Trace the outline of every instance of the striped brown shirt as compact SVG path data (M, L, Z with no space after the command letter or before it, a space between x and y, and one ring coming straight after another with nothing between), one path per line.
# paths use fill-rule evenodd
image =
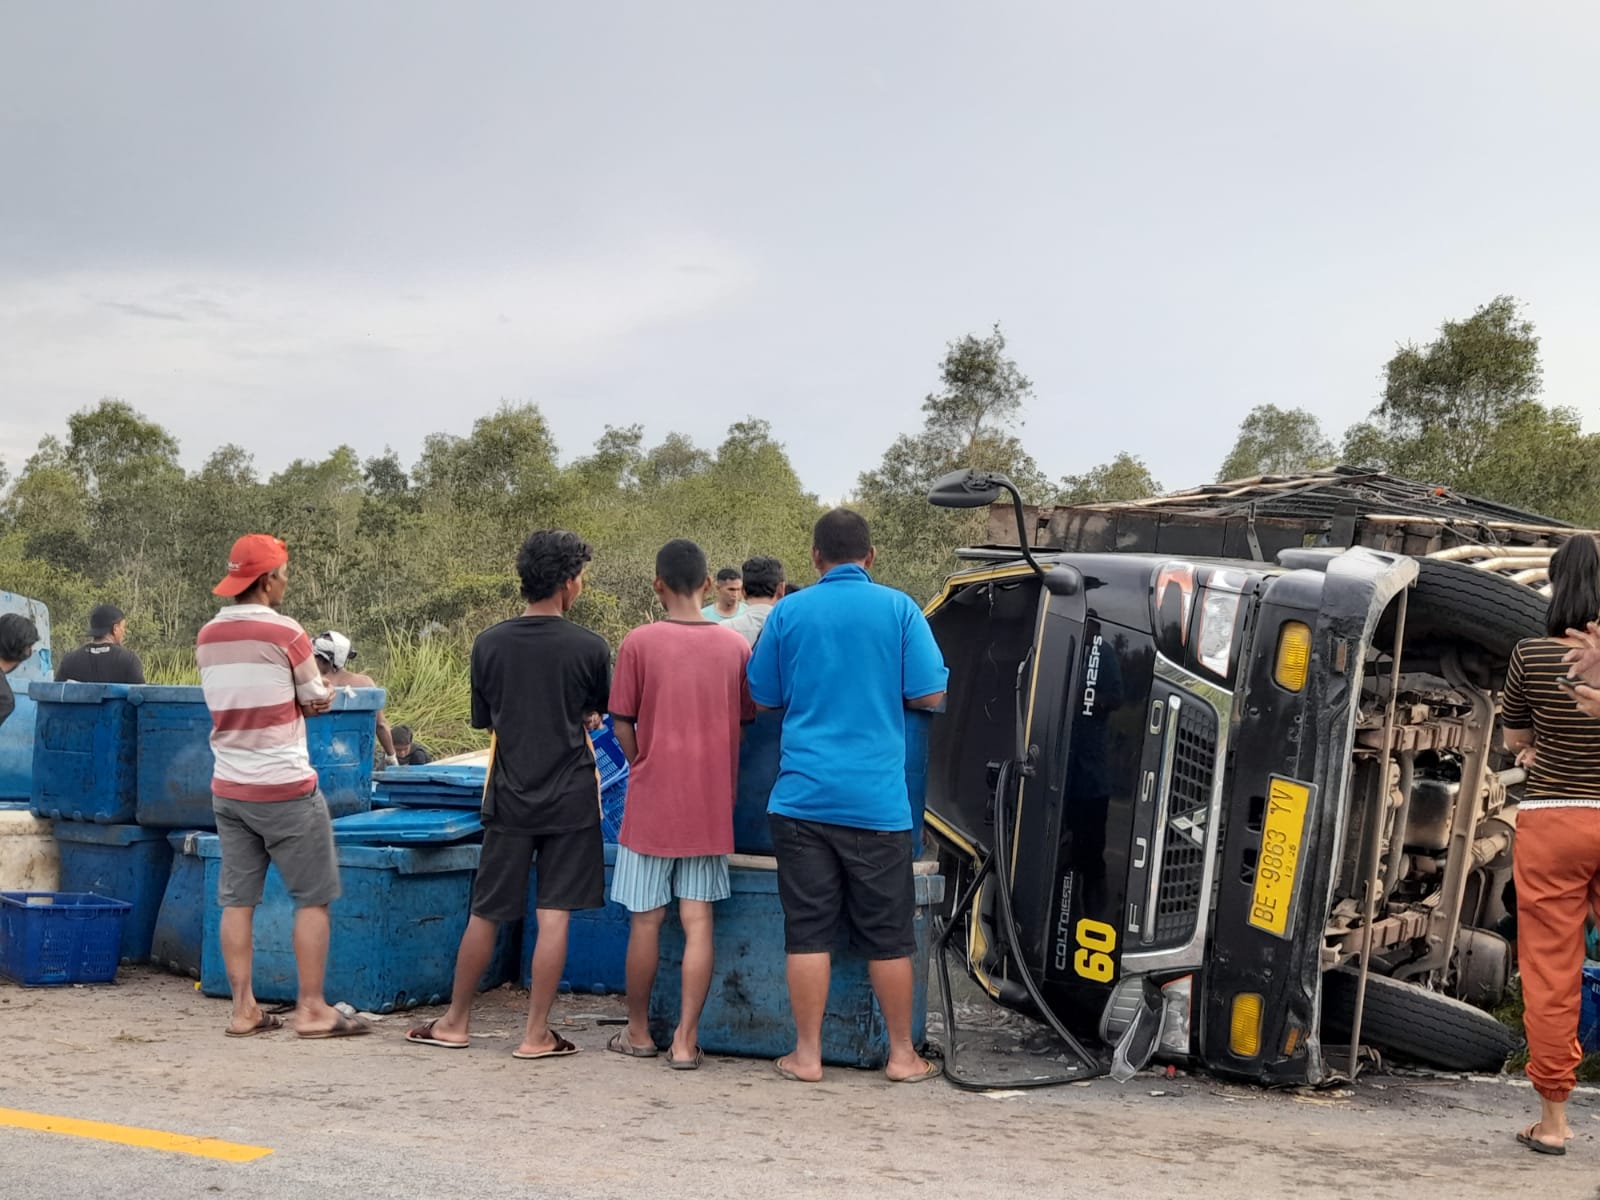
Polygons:
M1555 681L1570 671L1562 659L1572 647L1551 637L1523 640L1513 651L1502 701L1502 722L1505 729L1534 730L1536 759L1524 790L1527 801L1567 801L1600 807L1600 721L1579 712L1571 695Z

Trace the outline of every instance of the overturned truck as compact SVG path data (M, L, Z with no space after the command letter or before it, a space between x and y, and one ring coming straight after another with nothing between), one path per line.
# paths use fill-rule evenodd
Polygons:
M1317 1083L1356 1072L1366 1047L1454 1070L1498 1069L1514 1046L1512 1034L1486 1010L1504 997L1511 965L1505 898L1522 773L1501 746L1497 698L1516 641L1544 634L1548 557L1574 530L1561 522L1377 473L1340 468L1298 476L1254 478L1131 503L1028 509L1004 477L969 471L941 479L929 499L947 507L991 506L987 544L971 548L927 613L951 669L947 712L931 739L926 815L956 902L945 944L996 1001L1044 1017L1092 1068L1129 1072L1158 1057L1261 1083Z

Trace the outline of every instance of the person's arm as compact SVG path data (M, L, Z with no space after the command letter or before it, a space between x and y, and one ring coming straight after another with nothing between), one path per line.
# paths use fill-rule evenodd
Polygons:
M1515 754L1518 765L1531 766L1534 760L1534 750L1536 735L1533 725L1533 715L1526 696L1525 675L1520 644L1513 650L1501 699L1502 735L1506 749Z
M492 729L492 708L485 692L486 672L485 655L481 648L481 634L474 642L469 661L470 705L470 724L475 729Z
M612 715L612 730L630 766L635 762L638 756L638 748L635 722Z
M398 759L395 752L391 729L386 719L385 710L379 710L376 719L376 729L377 739L383 749L387 765L394 766L398 764Z
M949 673L927 620L911 601L907 600L907 614L903 624L902 647L902 695L907 707L916 710L936 710L944 705Z
M314 716L329 711L333 698L333 691L325 682L316 664L309 638L298 626L286 649L297 699L305 716Z

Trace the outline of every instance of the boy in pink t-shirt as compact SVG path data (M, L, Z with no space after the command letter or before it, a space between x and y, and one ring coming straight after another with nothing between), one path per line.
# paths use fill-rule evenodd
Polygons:
M673 1069L693 1070L703 1061L696 1033L713 974L712 903L730 896L727 856L733 851L733 819L741 727L756 715L744 673L751 651L742 636L702 616L700 598L710 583L705 554L694 542L677 538L658 551L654 587L667 619L631 630L619 648L610 697L615 733L632 767L613 877L612 898L632 913L626 966L628 1028L609 1039L608 1050L632 1057L655 1057L657 1052L648 1030L649 1001L659 963L659 934L669 904L676 898L685 937L681 987L681 1013L666 1060Z

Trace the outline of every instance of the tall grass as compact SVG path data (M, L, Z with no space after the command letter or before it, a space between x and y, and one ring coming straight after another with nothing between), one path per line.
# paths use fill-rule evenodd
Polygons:
M410 726L417 741L439 756L486 748L488 741L486 732L470 728L470 643L460 636L439 633L420 639L387 629L381 647L382 666L371 671L377 683L387 689L387 718L391 726L402 724Z
M143 665L146 681L151 684L170 685L198 685L200 680L193 647L164 647L152 649L140 649L136 647Z

